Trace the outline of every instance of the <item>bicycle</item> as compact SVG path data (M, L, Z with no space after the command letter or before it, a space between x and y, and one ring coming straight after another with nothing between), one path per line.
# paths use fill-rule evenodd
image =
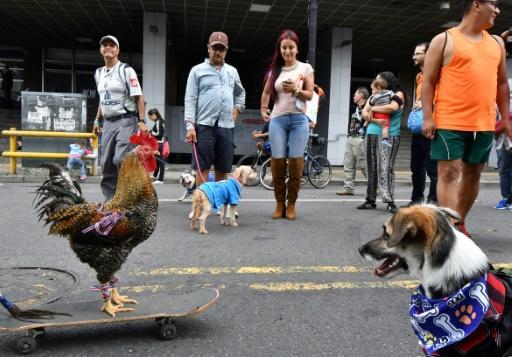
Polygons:
M259 176L260 168L265 161L271 156L269 154L271 151L269 142L264 142L262 149L258 149L254 154L245 155L240 158L236 165L238 167L242 165L246 165L251 167L254 172ZM255 182L250 184L250 186L255 186L259 184L260 180L255 180Z
M301 180L301 185L302 185L309 181L313 187L320 189L326 187L329 183L332 177L332 168L328 159L323 155L314 153L312 148L313 146L313 141L316 139L320 146L318 153L325 145L325 139L318 137L318 134L310 134L309 140L304 153L304 168ZM263 187L269 190L273 190L273 183L271 169L271 158L264 161L259 172L259 180Z

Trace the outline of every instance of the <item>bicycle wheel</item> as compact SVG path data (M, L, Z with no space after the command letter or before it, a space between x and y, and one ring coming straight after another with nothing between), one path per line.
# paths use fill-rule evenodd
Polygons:
M331 164L325 156L321 155L316 155L313 160L309 162L308 167L308 177L310 182L314 187L318 189L326 187L330 181L332 176L332 171Z
M272 190L274 189L273 184L271 165L271 158L266 159L261 166L259 173L259 180L261 184L265 189Z
M243 165L250 166L256 174L257 176L259 173L260 169L258 165L258 161L262 162L260 161L262 160L258 160L258 155L254 154L250 154L252 155L246 155L240 158L236 165L238 167ZM254 180L254 182L248 182L251 180L248 180L247 186L257 186L259 183L259 178L258 180Z
M249 154L251 155L246 155L241 157L237 163L236 166L237 167L244 165L250 166L254 171L256 169L258 156L255 154Z

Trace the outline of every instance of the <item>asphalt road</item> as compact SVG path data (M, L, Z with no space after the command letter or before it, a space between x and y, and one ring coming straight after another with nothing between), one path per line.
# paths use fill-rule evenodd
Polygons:
M156 339L156 325L152 322L137 322L76 328L50 329L38 342L38 354L56 356L156 356L162 355L185 356L419 356L418 347L407 316L409 295L415 283L411 277L402 275L391 281L381 281L371 274L371 264L358 257L357 247L380 234L387 214L382 203L377 210L361 211L355 208L363 199L363 187L357 187L358 195L345 199L333 194L340 186L332 186L319 190L307 186L301 191L296 222L269 219L273 208L272 193L260 187L244 188L238 227L222 227L214 214L206 221L210 235L203 236L189 230L187 215L192 207L190 202L176 202L183 189L176 184L157 186L160 202L157 228L152 237L134 250L119 275L122 291L134 298L157 294L171 294L207 286L220 288L221 295L217 304L201 315L177 321L178 337L170 342ZM75 258L65 239L47 235L47 229L38 223L32 205L36 184L1 184L0 189L1 267L0 291L14 293L13 298L25 301L33 294L43 300L61 292L38 276L13 275L9 267L22 266L52 267L72 271L79 277L79 285L63 300L90 300L100 298L88 288L96 283L94 272ZM468 219L467 226L476 241L495 263L511 263L512 212L492 209L499 196L498 187L485 187ZM17 335L0 335L0 356L12 355ZM90 201L101 201L98 184L84 184L84 195ZM407 202L411 187L403 186L396 188L398 204ZM63 279L62 290L72 285L70 281Z

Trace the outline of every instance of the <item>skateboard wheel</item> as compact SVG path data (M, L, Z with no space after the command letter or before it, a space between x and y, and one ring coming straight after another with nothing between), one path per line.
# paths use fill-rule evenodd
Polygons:
M25 336L20 338L17 340L17 349L20 354L29 354L36 348L37 344L37 343L34 337L29 336Z
M177 332L176 327L175 325L171 323L166 323L168 324L163 324L160 328L159 337L164 340L170 340L176 337Z

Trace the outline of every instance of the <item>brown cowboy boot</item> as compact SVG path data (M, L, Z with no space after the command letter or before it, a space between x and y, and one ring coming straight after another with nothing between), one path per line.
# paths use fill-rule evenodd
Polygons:
M272 215L272 219L285 218L286 208L285 202L286 198L286 185L285 181L286 173L286 167L287 165L286 158L272 158L271 162L273 185L274 183L274 194L276 201L276 206L275 210Z
M289 177L287 185L287 197L288 203L286 209L286 217L290 220L296 220L296 215L295 204L297 199L300 188L300 184L304 165L304 160L302 156L298 158L288 158L288 169Z

